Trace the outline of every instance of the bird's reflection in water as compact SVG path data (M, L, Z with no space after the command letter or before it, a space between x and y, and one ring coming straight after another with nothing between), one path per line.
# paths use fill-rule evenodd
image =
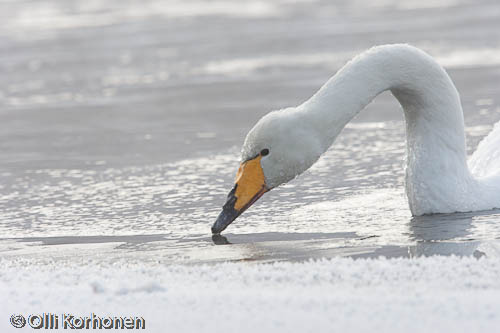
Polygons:
M416 241L416 244L409 249L412 256L451 255L480 257L489 254L482 251L485 244L491 244L497 242L495 239L499 231L498 223L493 222L498 218L500 211L496 210L486 211L466 213L440 214L416 217L412 218L409 225L410 235L410 239Z
M230 243L226 237L219 234L214 234L216 235L212 235L212 240L215 245L225 245L232 244L231 241Z
M339 240L340 239L354 239L358 237L355 232L318 233L305 233L283 232L261 232L263 233L245 234L227 234L224 236L219 234L215 235L212 235L212 240L215 245L238 244L248 244L282 242L313 241Z
M428 241L459 240L471 240L472 236L472 225L473 219L470 214L438 214L432 215L420 216L411 218L409 225L410 233L410 239L418 242L421 241Z
M212 242L216 245L226 245L231 244L238 245L237 250L245 249L245 259L263 259L276 258L288 260L340 256L357 256L362 252L365 257L384 255L390 257L411 256L409 257L441 255L473 256L477 257L495 255L500 252L500 226L497 222L500 210L480 212L430 215L411 218L408 223L408 233L401 236L405 241L385 244L379 241L381 235L361 237L354 232L322 233L305 233L269 232L250 234L240 234L212 235Z

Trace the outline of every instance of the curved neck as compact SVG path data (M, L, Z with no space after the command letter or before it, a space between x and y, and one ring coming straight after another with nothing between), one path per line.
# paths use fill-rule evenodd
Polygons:
M412 196L439 196L444 191L452 191L464 181L468 182L472 179L467 166L463 114L458 93L452 81L442 67L423 51L407 45L387 45L373 48L355 58L346 65L313 96L298 108L310 115L303 118L319 135L325 152L343 127L381 92L388 90L397 98L403 108L406 122L407 146L407 192L413 214L420 215L417 208L412 207ZM439 187L436 183L450 185L449 189Z

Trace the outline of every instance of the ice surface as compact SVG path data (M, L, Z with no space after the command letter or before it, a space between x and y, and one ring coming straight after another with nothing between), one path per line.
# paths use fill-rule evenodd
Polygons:
M5 314L0 322L2 332L14 331L7 318L13 313L68 312L83 316L92 312L103 315L141 316L145 317L147 330L153 332L196 332L202 327L204 332L215 332L235 330L242 332L320 332L326 331L437 332L449 331L460 332L496 331L500 323L500 261L496 258L427 257L416 259L344 259L340 258L299 263L280 262L272 264L229 263L212 265L172 266L160 262L148 264L134 261L105 262L70 259L62 262L21 260L17 261L0 260L0 313Z

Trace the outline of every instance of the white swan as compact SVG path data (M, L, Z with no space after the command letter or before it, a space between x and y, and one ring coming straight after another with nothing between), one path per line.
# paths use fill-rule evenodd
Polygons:
M268 190L289 181L309 168L332 144L334 140L347 123L379 94L389 89L402 106L405 115L407 140L406 191L411 212L416 215L486 210L500 207L500 124L496 125L494 129L480 144L467 165L463 115L459 95L452 81L443 68L425 52L409 45L397 44L374 47L356 57L347 64L308 100L299 106L271 112L258 121L246 137L242 151L242 160L235 184L221 213L212 227L212 233L219 233Z

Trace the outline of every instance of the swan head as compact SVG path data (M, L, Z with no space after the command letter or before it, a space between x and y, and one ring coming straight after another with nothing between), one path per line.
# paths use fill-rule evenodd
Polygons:
M323 151L323 146L312 126L302 116L300 108L289 108L269 113L260 119L247 135L241 152L241 161L234 185L221 212L212 227L212 233L218 234L222 231L266 192L291 180L309 168L319 157Z

